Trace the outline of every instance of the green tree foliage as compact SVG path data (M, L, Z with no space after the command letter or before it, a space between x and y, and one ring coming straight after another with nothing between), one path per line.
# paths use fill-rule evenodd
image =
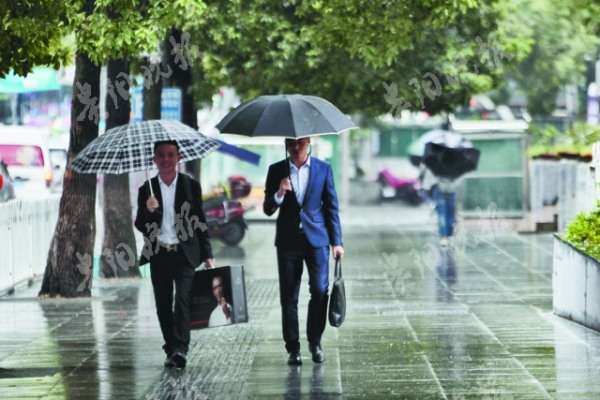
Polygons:
M63 38L72 31L72 22L68 17L78 13L80 6L73 2L58 0L40 0L36 1L16 0L4 0L0 9L0 78L4 77L12 69L16 74L24 76L36 65L50 65L57 69L71 58L71 54L68 48L63 44Z
M58 68L73 61L75 52L86 52L92 61L100 66L110 59L130 59L145 52L150 53L156 51L169 29L174 26L188 29L202 23L205 6L203 2L195 0L177 0L173 1L155 0L95 0L93 13L82 13L83 0L66 1L62 0L40 0L36 1L16 0L4 0L6 6L0 7L0 77L4 77L12 68L16 74L24 76L36 65L48 65Z
M202 22L205 6L203 2L194 0L178 0L174 1L154 0L139 1L129 0L95 0L96 10L92 15L86 17L80 14L77 17L78 32L76 46L78 50L88 52L94 61L100 64L106 62L109 58L118 59L130 59L144 53L156 52L171 26L186 28L196 26Z
M514 81L527 98L527 109L532 116L548 116L555 110L557 95L564 85L573 83L579 85L581 90L586 90L584 79L585 59L589 57L596 59L599 42L598 33L598 4L587 0L580 0L569 2L558 0L519 0L505 6L515 12L509 12L503 22L503 28L514 31L520 38L520 42L528 56L517 64L517 68L507 72L503 78L504 83Z
M433 114L454 109L456 105L465 103L472 94L491 89L509 62L523 57L517 38L497 29L497 19L503 15L495 3L428 1L425 5L394 1L372 3L358 0L339 0L332 2L284 2L256 1L251 4L237 0L225 3L217 2L209 4L206 23L212 28L195 32L198 42L203 44L202 68L196 72L204 80L197 89L198 97L215 91L219 85L233 86L244 98L273 93L310 93L326 98L348 113L358 112L373 116L391 112L398 113L403 109L428 111Z
M335 47L343 48L351 55L363 60L367 65L378 66L391 66L398 60L401 53L411 44L424 38L428 31L442 29L457 22L464 13L479 6L478 0L433 0L417 2L394 1L342 0L334 0L328 1L315 0L311 1L299 2L296 13L301 18L310 22L301 27L303 39L313 45L310 55L320 58Z

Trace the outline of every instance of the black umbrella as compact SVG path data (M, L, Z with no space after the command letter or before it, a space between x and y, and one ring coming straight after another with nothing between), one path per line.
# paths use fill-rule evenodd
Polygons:
M463 140L462 136L456 133L442 129L434 129L423 133L420 137L409 144L407 151L411 164L417 167L421 164L423 157L426 143L434 141L440 143L441 140L449 147L457 147L459 143Z
M423 158L423 162L431 171L434 175L445 178L455 179L477 168L480 155L480 151L476 148L472 147L449 147L439 143L431 142L426 144Z
M330 102L320 97L300 94L283 94L281 95L264 95L242 103L226 115L215 127L223 134L237 134L252 137L276 137L296 139L306 137L329 134L338 134L344 131L356 128L352 120ZM287 151L284 156L287 158Z
M290 138L294 139L304 137L327 134L337 134L356 127L350 119L330 102L322 98L314 96L297 94L287 95L265 95L245 102L241 104L225 116L215 127L222 133L235 134L253 137L260 136Z

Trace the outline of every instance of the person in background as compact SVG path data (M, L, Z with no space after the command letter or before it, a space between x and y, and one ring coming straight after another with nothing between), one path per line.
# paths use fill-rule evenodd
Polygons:
M438 230L440 238L440 245L443 247L448 247L450 238L453 235L456 216L456 191L461 182L461 178L453 179L439 177L435 175L423 164L420 165L420 174L421 186L428 194L434 202L438 221Z
M338 213L338 203L331 165L309 155L310 138L285 139L286 150L289 154L289 164L287 158L270 166L267 174L263 210L269 217L278 210L275 244L277 251L283 338L288 355L287 364L292 365L302 365L298 316L298 300L304 262L307 268L310 296L307 319L307 338L313 362L320 363L325 362L325 354L321 346L321 339L326 325L328 300L329 276L329 245L334 258L341 258L344 254L340 219Z

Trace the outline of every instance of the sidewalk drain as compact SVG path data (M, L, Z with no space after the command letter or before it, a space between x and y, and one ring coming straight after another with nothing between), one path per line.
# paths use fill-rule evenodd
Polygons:
M52 367L45 368L41 367L42 368L0 368L0 379L7 379L30 378L41 378L48 377L60 372L61 370L60 368Z
M387 316L430 316L453 315L467 315L471 314L469 310L465 309L455 309L451 310L401 310L385 311L380 314Z

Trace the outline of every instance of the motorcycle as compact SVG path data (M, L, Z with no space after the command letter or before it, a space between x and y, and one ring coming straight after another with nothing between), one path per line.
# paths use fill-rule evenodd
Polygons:
M206 218L210 237L219 239L228 246L237 246L242 240L248 227L244 215L252 207L245 207L240 199L248 196L251 190L251 185L243 176L233 176L228 179L229 186L229 190L224 189L218 194L203 200L203 208Z
M419 179L407 178L399 178L394 176L387 168L383 168L379 172L377 180L380 186L379 196L381 201L398 199L406 202L411 205L416 206L422 204L426 199L426 195L420 184Z

